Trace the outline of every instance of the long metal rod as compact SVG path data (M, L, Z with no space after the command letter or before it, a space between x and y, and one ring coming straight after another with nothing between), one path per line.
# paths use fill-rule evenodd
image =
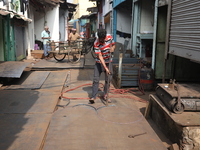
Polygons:
M138 25L139 19L139 12L138 14L139 9L138 6L139 8L138 2L134 2L136 3L133 3L132 14L133 18L133 22L132 27L133 28L132 31L132 38L133 36L132 41L132 45L133 53L136 57L137 53L137 49L136 51L137 45L137 35L138 29L139 23Z
M166 65L168 57L169 43L169 36L170 30L171 16L171 0L168 1L168 6L167 19L166 34L165 45L165 49L164 64L164 69L162 79L162 83L165 83L166 69Z
M152 69L155 69L155 58L156 52L155 54L156 49L156 45L157 37L156 39L157 35L157 24L158 10L158 0L156 0L155 3L154 18L154 27L153 42L152 57Z
M122 65L123 53L120 53L119 57L119 61L118 72L118 88L121 88L121 84L122 70Z

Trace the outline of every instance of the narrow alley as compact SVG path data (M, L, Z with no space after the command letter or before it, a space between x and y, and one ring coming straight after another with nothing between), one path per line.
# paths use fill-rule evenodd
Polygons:
M200 150L200 36L200 0L85 0L0 0L0 150L127 150Z

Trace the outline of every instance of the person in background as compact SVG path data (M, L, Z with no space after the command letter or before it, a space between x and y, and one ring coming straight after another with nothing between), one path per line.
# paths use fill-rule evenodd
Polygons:
M80 37L82 38L86 38L84 36L84 32L80 32Z
M48 55L48 51L50 51L50 46L48 46L48 40L49 42L51 38L50 35L49 27L47 26L45 26L44 29L41 34L41 38L43 39L43 43L44 55L45 59L49 59Z
M91 36L92 37L94 38L95 37L95 33L96 32L92 31Z
M75 41L80 38L82 37L76 32L76 29L72 29L72 31L69 36L69 41Z
M101 21L99 24L99 29L104 29L104 27Z
M110 78L112 78L112 67L111 61L112 61L110 52L111 53L114 52L115 46L115 44L111 35L107 33L105 29L98 29L98 37L94 43L94 48L96 56L96 63L94 67L94 73L92 89L92 96L89 101L92 105L93 104L96 98L98 92L100 76L103 71L105 74L105 80L104 91L104 95L103 97L105 101L107 99L106 95L107 96L110 84L108 80L109 76L111 76ZM108 103L112 101L108 99ZM108 69L110 68L110 70ZM109 66L110 64L110 67Z

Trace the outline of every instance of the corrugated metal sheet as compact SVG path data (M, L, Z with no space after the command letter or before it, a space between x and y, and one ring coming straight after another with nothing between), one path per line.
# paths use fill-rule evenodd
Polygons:
M175 55L186 58L196 61L200 61L200 10L200 1L198 0L174 0L172 1L171 22L170 30L169 45L169 53Z

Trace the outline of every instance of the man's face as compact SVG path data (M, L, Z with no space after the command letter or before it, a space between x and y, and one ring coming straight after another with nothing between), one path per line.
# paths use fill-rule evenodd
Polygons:
M99 41L102 45L105 41L105 38L99 38Z
M45 31L48 31L49 29L50 28L45 28Z

